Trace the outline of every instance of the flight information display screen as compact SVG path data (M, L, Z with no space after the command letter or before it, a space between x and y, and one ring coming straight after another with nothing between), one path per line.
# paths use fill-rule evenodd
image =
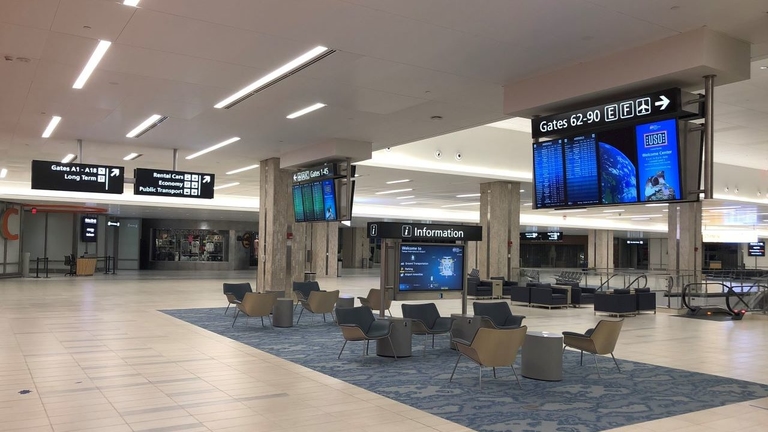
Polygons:
M400 250L399 291L441 291L445 290L458 291L464 290L464 246L452 244L415 244L401 243Z
M677 119L668 119L591 133L540 143L533 143L534 187L534 208L554 208L574 206L605 205L682 200L682 182Z
M334 179L324 180L296 185L292 188L294 214L296 222L338 221L338 217L336 188Z

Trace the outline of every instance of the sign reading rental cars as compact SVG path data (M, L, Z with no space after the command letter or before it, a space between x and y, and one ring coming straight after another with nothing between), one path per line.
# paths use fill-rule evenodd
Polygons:
M214 189L215 175L213 174L158 170L152 169L137 168L135 172L134 195L142 195L172 197L213 199L214 195Z

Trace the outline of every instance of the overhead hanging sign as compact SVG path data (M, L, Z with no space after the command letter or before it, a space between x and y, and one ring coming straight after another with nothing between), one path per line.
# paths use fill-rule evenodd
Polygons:
M408 241L444 240L449 241L482 241L482 226L455 225L433 224L403 223L389 222L369 222L367 226L368 238L400 239Z
M604 126L611 126L619 124L650 120L662 115L668 117L682 114L682 94L680 88L672 88L627 99L564 113L532 119L532 138L538 138L576 134L581 131L598 129Z
M300 183L338 177L337 163L329 163L323 165L301 170L294 173L292 178L294 183Z
M134 195L142 195L172 197L213 199L214 195L214 191L215 175L213 174L158 170L152 169L137 168L135 172Z
M104 165L83 164L33 160L31 167L31 189L95 193L123 194L124 186L124 167Z

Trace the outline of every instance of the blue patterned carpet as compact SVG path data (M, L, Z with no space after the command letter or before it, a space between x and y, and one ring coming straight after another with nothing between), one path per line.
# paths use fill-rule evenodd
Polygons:
M521 378L522 391L509 368L497 369L498 379L494 380L490 368L484 370L482 391L478 389L478 366L463 358L452 383L448 381L457 354L448 348L448 336L437 336L436 347L422 354L423 336L414 336L413 357L396 361L371 355L361 362L362 342L349 342L340 361L336 357L344 339L333 323L323 323L321 317L304 316L300 326L286 329L262 328L259 319L253 319L247 328L243 316L232 329L232 310L227 317L223 315L224 308L162 311L172 316L266 352L430 413L479 431L557 431L568 432L599 431L754 399L768 397L768 386L743 381L618 359L622 370L618 372L610 358L599 358L602 378L598 378L591 355L585 355L585 366L579 366L579 353L566 351L564 361L564 379L560 382L545 382ZM370 351L374 353L376 345L372 341Z

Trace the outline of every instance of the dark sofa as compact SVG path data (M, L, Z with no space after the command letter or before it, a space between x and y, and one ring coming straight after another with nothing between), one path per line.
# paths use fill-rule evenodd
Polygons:
M635 288L636 302L636 308L637 312L651 312L656 313L656 293L651 292L650 288Z
M530 304L534 305L547 307L551 309L553 307L567 307L567 290L554 287L552 287L550 283L529 283L530 287Z
M492 297L492 286L489 284L481 281L479 277L468 276L467 281L467 295L475 297Z
M610 315L617 315L636 314L637 310L637 296L628 289L615 289L613 293L599 292L594 295L594 310L595 314L599 312L606 313Z

